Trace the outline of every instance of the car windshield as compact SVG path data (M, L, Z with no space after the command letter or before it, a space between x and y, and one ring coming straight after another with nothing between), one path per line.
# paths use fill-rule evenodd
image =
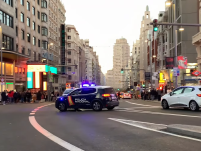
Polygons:
M74 89L69 89L65 90L63 94L67 94L71 93Z

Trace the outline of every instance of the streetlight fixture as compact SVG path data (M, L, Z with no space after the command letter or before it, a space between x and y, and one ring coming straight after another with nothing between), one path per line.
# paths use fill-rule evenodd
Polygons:
M184 29L182 26L180 29L179 27L179 31L182 31L180 32L184 31Z
M172 2L170 1L168 1L164 4L167 6L171 6Z

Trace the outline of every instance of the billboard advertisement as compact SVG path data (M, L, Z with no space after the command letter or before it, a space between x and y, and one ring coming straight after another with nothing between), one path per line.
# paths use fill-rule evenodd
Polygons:
M174 65L174 57L166 57L165 60L166 65L166 69L173 69Z
M178 65L178 69L187 69L187 63L188 65L187 59L188 58L183 56L179 56L177 57Z

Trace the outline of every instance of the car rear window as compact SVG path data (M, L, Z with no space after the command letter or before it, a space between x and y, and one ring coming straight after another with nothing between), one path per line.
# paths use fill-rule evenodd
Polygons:
M105 94L115 94L115 92L113 88L106 88L103 90Z
M66 90L65 90L63 94L68 94L72 92L74 90L72 89L68 89Z

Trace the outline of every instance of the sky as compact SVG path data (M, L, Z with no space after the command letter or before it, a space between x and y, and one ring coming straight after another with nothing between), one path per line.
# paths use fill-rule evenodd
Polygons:
M152 19L157 18L160 11L165 11L165 0L62 0L65 6L66 10L66 24L70 24L75 26L78 32L81 39L89 39L90 46L94 47L94 51L96 51L99 57L99 62L101 66L103 74L105 73L113 68L113 46L117 40L115 39L126 38L130 46L130 50L132 50L132 46L135 41L139 39L141 23L143 14L146 10L146 6L148 5Z

